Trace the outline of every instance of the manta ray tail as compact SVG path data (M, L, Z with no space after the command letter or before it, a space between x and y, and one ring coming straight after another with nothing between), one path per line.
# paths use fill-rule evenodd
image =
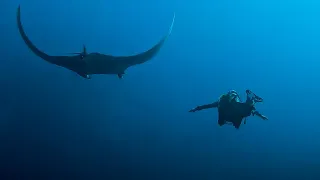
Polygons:
M20 34L22 38L30 50L35 54L41 58L51 63L55 63L54 60L54 58L41 51L30 41L25 32L22 25L21 20L20 6L19 4L17 11L17 23Z
M155 45L150 49L142 53L136 55L123 57L126 62L126 63L128 66L128 67L144 63L148 61L154 57L156 56L156 55L159 51L169 36L171 34L175 19L175 14L174 14L171 25L167 34Z

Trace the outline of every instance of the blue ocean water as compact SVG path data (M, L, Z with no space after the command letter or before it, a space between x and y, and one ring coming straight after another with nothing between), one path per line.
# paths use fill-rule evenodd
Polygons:
M320 38L320 2L313 0L296 1L280 0L247 0L181 1L112 0L108 1L90 0L22 1L12 0L3 2L0 8L0 49L1 55L0 78L0 143L0 179L69 179L108 179L175 180L186 179L205 180L213 179L218 180L241 179L251 180L298 179L320 179L320 153L318 105L319 100ZM98 75L87 81L71 71L50 64L35 56L25 45L19 34L16 23L16 9L20 3L23 26L30 39L43 51L52 55L64 55L68 53L81 51L82 45L86 45L89 52L98 52L115 55L130 55L146 50L159 41L168 30L174 13L176 17L172 33L157 56L147 63L130 68L122 80L113 75ZM217 109L191 113L187 111L195 106L214 102L222 94L234 88L245 99L245 90L249 89L265 99L264 103L257 105L257 109L268 117L268 122L255 117L249 117L248 122L237 130L231 126L217 126Z

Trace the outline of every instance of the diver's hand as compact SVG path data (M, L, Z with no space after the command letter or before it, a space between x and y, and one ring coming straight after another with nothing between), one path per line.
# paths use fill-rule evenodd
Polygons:
M261 114L261 118L264 120L268 120L268 118L266 116L262 115Z
M198 107L194 108L188 111L190 112L194 112L198 111Z

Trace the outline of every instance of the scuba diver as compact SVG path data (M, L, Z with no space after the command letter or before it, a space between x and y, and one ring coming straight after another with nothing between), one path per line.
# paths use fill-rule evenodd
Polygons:
M255 105L256 102L261 102L264 100L249 90L246 90L247 97L246 102L241 102L240 97L236 91L232 90L225 94L221 96L220 96L219 100L213 103L204 105L198 106L188 111L190 112L194 112L206 109L213 108L218 108L218 124L221 126L225 124L229 124L233 125L238 130L242 122L243 118L249 117L251 115L255 115L259 117L264 120L268 120L269 119L265 116L261 114L256 110ZM247 123L245 119L244 124Z

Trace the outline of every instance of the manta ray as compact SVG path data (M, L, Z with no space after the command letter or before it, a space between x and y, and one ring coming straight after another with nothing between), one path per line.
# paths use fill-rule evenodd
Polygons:
M127 56L116 56L103 54L96 52L88 53L85 46L83 46L83 51L80 53L72 53L72 56L52 56L45 53L37 48L31 41L26 34L23 28L21 21L21 15L20 4L17 9L17 23L20 35L27 46L34 54L46 61L50 63L70 70L76 73L82 77L87 79L91 79L91 75L100 74L106 74L117 75L121 80L125 72L125 70L132 66L145 63L155 57L171 33L173 26L175 18L175 14L174 14L172 22L168 32L159 42L150 49L144 52L135 55Z

